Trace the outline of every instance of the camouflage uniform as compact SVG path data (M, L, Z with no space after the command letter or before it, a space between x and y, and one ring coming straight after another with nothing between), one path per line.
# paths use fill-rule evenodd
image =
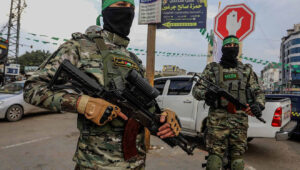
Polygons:
M96 35L86 35L79 33L74 33L71 40L61 45L55 53L41 65L38 71L26 81L24 89L24 97L25 101L31 104L58 112L63 111L72 112L76 113L76 104L79 94L64 90L56 91L52 91L47 88L47 85L64 59L70 60L72 64L88 73L106 88L110 88L106 82L107 78L104 73L104 68L111 70L117 70L124 66L115 65L105 66L104 62L105 58L97 46L93 39ZM130 169L144 169L145 161L144 133L142 128L141 128L136 140L139 157L130 161L125 161L123 157L122 146L122 138L125 125L125 121L119 117L102 126L98 126L89 120L85 119L84 115L78 114L77 126L80 131L80 136L78 140L77 148L73 159L77 164L77 169L103 169L107 170ZM139 68L133 68L138 70L142 75L144 72L141 62L134 54L128 52L126 48L129 42L128 40L105 30L96 33L104 40L105 45L108 49L108 52L124 60L129 61Z
M241 158L247 148L247 140L248 118L247 114L242 110L237 108L237 113L235 114L229 113L226 108L228 101L225 99L219 99L215 107L210 107L206 126L208 131L207 132L206 141L208 152L213 155L216 155L222 158L227 148L229 148L229 154L232 159ZM247 64L245 65L239 62L237 68L224 68L219 64L214 62L207 65L202 75L203 76L220 87L230 92L234 96L240 99L244 103L256 102L261 104L263 107L265 102L264 95L260 89L258 79L251 66ZM198 100L204 100L205 98L206 89L198 83L193 89L193 96ZM252 91L254 95L251 100L246 94L246 88Z

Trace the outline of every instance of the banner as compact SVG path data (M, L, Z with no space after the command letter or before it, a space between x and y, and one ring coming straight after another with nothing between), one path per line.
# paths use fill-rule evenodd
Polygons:
M5 74L8 75L19 75L20 69L20 65L18 64L7 64L5 67Z
M138 24L145 24L156 23L160 23L161 21L161 7L162 1L160 0L140 0L139 9L139 13Z
M159 29L193 29L206 28L207 8L207 0L163 0L162 7L161 20L161 24L157 25L158 30Z

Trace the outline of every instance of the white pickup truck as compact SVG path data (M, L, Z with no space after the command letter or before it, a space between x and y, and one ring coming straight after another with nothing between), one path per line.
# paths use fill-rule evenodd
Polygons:
M182 131L185 135L194 136L202 136L205 130L206 126L206 120L208 113L209 106L205 105L203 101L199 101L195 99L192 95L192 89L196 82L190 81L193 76L175 76L173 77L163 77L155 79L154 83L154 87L160 91L160 95L156 99L158 103L161 108L170 108L176 112L181 122L182 126ZM287 99L276 99L272 100L266 99L265 109L262 114L262 118L266 120L265 124L261 122L254 117L249 117L248 142L254 138L262 137L267 138L275 138L278 140L284 140L288 139L291 133L296 126L296 122L290 121L291 113L291 103L290 99L286 98Z

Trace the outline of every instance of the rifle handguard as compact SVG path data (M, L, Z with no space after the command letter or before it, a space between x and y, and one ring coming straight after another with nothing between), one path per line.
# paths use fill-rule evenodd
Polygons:
M86 115L85 116L85 117L93 122L98 125L101 126L112 120L117 117L118 113L121 112L120 108L104 100L103 99L90 97L86 95L82 95L78 100L77 105L77 109L78 113Z
M175 112L169 109L164 109L163 113L160 115L165 116L166 116L166 122L170 124L171 128L175 134L177 136L178 136L181 130L181 127L180 122L177 117Z

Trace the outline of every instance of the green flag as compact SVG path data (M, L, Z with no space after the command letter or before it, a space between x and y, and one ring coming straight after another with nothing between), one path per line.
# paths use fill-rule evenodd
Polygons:
M58 41L60 39L57 37L52 37L51 39Z

